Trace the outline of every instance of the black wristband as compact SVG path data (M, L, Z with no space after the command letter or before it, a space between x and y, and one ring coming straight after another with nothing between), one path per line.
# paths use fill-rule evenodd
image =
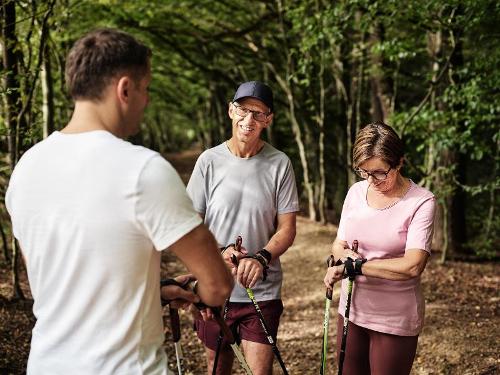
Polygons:
M267 249L263 248L263 249L257 252L257 255L262 255L266 260L268 265L270 263L272 259L272 255Z
M364 259L358 259L360 258L356 259L354 264L355 272L356 275L363 275L362 270L362 265L368 260Z
M362 270L362 265L368 260L364 259L357 259L347 258L345 262L344 261L346 275L351 279L353 279L357 276L359 275L363 275Z
M344 263L345 267L345 271L349 279L354 279L356 275L355 270L354 262L353 259L349 258L347 258Z

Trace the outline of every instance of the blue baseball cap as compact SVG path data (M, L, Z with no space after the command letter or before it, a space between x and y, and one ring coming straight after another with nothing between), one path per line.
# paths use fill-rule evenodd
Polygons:
M241 84L238 88L234 96L233 101L234 102L246 97L250 97L258 99L262 102L273 112L273 94L271 88L265 84L261 82L257 81L250 81Z

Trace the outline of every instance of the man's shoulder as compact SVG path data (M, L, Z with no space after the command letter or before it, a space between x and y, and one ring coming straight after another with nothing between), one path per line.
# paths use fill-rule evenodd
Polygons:
M263 151L265 156L269 158L271 158L288 162L290 161L290 159L285 152L278 149L270 144L266 142L265 141Z
M160 153L141 145L134 144L127 140L112 136L106 139L101 140L102 144L98 144L99 140L95 145L97 147L106 149L109 156L122 160L126 164L128 163L136 165L143 165L155 157L162 158Z
M216 158L225 157L227 156L227 152L225 143L222 143L218 145L207 149L202 152L198 158L199 161L207 162L212 160Z

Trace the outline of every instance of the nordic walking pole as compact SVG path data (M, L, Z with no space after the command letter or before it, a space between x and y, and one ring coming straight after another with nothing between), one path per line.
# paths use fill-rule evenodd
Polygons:
M182 375L183 367L183 357L182 348L180 344L180 339L181 335L180 330L180 321L179 317L178 310L169 306L169 311L173 340L176 354L176 358L178 373L178 375ZM172 285L177 286L184 289L188 289L190 282L194 281L193 279L189 278L182 283L179 282L174 279L165 279L160 281L160 287ZM164 300L162 298L162 307L169 303L172 301Z
M221 329L219 335L217 339L217 344L215 356L213 365L212 374L212 375L216 375L218 365L218 361L222 345L223 333ZM223 320L225 321L227 316L229 301L229 299L225 301Z
M246 361L242 353L237 344L233 334L221 315L219 307L210 307L201 302L194 304L200 311L207 308L210 308L213 314L214 318L216 322L219 326L221 330L222 334L226 338L230 345L237 359L247 375L253 375L253 374ZM196 294L197 287L197 283L196 281L192 288L193 292ZM213 371L217 371L215 365Z
M259 317L259 320L261 325L268 340L272 347L273 352L281 367L285 375L289 375L285 365L278 348L273 338L269 332L269 330L266 324L261 310L254 296L252 289L247 288L247 293L249 297L252 301Z
M210 307L213 313L215 319L222 331L227 340L228 340L233 351L240 364L245 371L249 375L253 375L253 374L237 344L235 339L231 331L223 319L220 313L220 308Z
M321 362L320 375L326 375L326 362L328 342L329 321L330 317L330 308L332 297L333 289L328 287L326 291L325 306L323 328L323 336ZM331 256L327 260L327 267L333 266L333 255L329 255Z
M344 317L342 338L340 351L339 358L339 362L338 375L342 375L343 370L343 366L345 355L345 353L347 338L350 306L351 302L353 286L355 277L352 276L348 278L346 307ZM354 252L358 252L358 240L353 241L352 249Z
M252 288L246 288L246 292L253 304L257 313L260 323L267 338L272 347L273 352L284 374L289 375L285 365L278 348L272 336L269 332L269 329L266 323L262 312L256 300ZM239 252L241 247L242 241L241 236L238 236L235 243L235 249ZM234 255L232 261L237 265L238 261Z
M170 316L170 321L171 323L173 340L175 348L176 358L177 363L178 375L182 375L183 367L183 356L182 349L180 343L180 321L178 311L177 309L171 307L169 308Z

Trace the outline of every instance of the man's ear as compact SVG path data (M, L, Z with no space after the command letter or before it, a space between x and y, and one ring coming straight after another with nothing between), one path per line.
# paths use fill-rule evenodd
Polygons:
M124 103L128 103L129 99L129 93L131 86L131 79L127 76L123 76L118 79L118 81L116 87L116 93L119 100Z
M266 128L271 125L272 122L274 117L274 113L271 113L271 114L267 116L264 128Z
M229 102L228 107L228 115L231 120L233 119L233 115L234 109L232 102Z

